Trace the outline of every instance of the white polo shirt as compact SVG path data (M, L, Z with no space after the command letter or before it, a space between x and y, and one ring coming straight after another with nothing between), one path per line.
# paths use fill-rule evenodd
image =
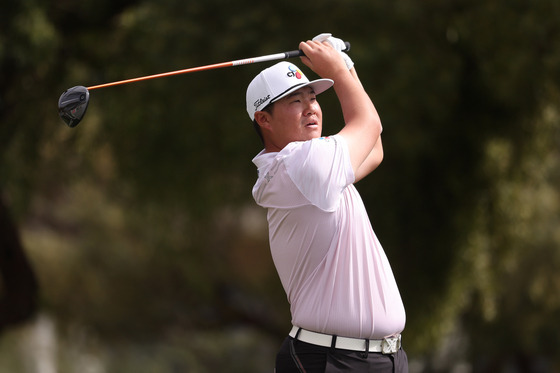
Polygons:
M258 168L258 179L253 189L253 196L258 205L268 209L269 238L272 256L290 305L293 325L317 332L348 337L378 339L401 332L405 324L405 310L389 262L373 230L361 198L353 184L354 176L346 142L342 136L336 136L291 143L279 152L273 153L262 152L252 160Z

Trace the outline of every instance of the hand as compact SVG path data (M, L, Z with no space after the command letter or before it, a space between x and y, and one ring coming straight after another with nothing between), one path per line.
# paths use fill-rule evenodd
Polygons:
M339 52L332 47L329 43L325 43L309 40L309 41L300 43L299 48L305 53L300 58L303 63L321 77L336 81L341 78L341 75L352 77L352 73L347 68L345 62Z
M316 36L312 39L313 41L324 42L328 42L333 48L339 52L343 58L348 70L351 70L354 64L350 57L342 50L346 48L344 41L338 38L333 37L331 33L323 33Z

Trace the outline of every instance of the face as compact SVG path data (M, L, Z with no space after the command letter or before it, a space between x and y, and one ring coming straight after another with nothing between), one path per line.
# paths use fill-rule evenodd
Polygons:
M295 141L305 141L320 137L322 130L322 112L315 93L311 87L305 87L298 90L274 103L271 113L262 111L256 113L255 117L261 127L265 143L265 147L267 151L279 151L289 143Z

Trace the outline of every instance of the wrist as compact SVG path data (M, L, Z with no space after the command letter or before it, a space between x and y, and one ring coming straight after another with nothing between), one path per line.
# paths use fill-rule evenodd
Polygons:
M349 71L345 64L341 64L341 65L338 69L334 70L331 77L329 78L331 79L335 82L335 86L338 83L351 82L355 80L353 75L350 69Z

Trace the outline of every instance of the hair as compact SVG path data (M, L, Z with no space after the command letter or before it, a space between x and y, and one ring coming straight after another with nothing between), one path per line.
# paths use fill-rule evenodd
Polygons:
M257 122L255 118L253 121L253 126L262 143L264 144L264 139L260 125ZM274 103L271 103L269 104L260 111L264 111L270 114L272 114Z

